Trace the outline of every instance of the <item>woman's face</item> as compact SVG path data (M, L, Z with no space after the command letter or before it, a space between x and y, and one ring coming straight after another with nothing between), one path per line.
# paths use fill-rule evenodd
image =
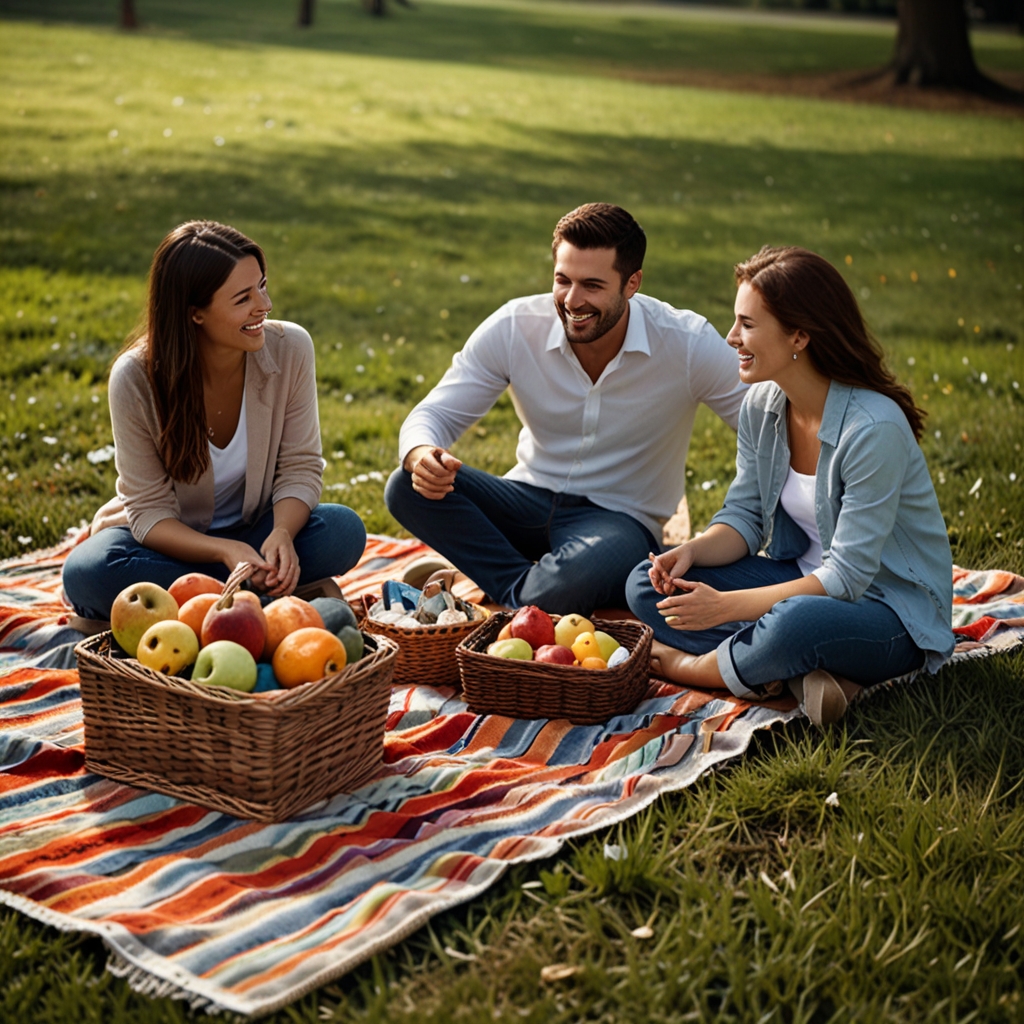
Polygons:
M193 310L192 316L199 329L200 342L214 347L245 352L258 351L264 344L263 324L272 306L267 290L267 280L255 256L246 256L237 263L223 285L218 289L207 307Z
M807 335L801 331L789 333L767 309L759 292L747 282L742 282L738 289L734 307L736 320L726 339L729 345L737 350L739 358L739 376L742 381L749 384L769 380L779 382L794 371L797 363L792 356L800 353L806 345Z

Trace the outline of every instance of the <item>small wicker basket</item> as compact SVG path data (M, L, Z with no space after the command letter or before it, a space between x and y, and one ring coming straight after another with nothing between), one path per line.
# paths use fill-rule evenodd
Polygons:
M472 712L527 719L541 718L567 719L574 724L596 724L632 710L646 694L650 677L650 654L653 632L649 626L634 620L592 620L596 629L608 633L630 652L630 657L617 667L603 670L589 670L571 666L500 658L486 654L486 648L515 613L500 612L493 615L457 647L456 653L462 681L463 697Z
M397 645L384 636L366 635L366 657L334 675L290 689L251 694L168 676L112 653L118 650L109 631L82 641L76 646L85 726L85 768L117 781L156 791L239 817L271 822L286 820L318 801L359 787L380 769Z
M461 677L455 650L460 642L472 634L481 624L481 617L468 622L444 626L426 625L420 628L404 628L370 618L369 611L378 598L368 593L362 599L363 616L360 623L360 629L381 634L396 643L399 649L394 671L393 684L416 684L434 686L458 686ZM485 622L490 611L481 606L472 605Z

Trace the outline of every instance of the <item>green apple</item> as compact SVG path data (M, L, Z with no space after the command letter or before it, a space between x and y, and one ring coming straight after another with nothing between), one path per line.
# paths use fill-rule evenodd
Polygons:
M216 640L203 647L199 654L191 677L193 681L209 685L223 686L250 693L255 687L257 680L257 665L250 652L240 644L229 640Z
M497 640L488 646L487 653L497 657L521 660L533 660L533 651L528 642L520 638L511 638L503 640Z
M147 629L156 622L178 619L178 603L168 591L154 583L142 581L131 585L119 592L112 605L110 615L111 628L116 641L129 656L136 657L140 639Z
M354 626L344 625L336 634L343 644L346 651L346 665L351 665L363 658L365 643L362 633Z
M561 617L555 624L554 630L555 634L555 643L571 649L576 639L582 632L594 632L594 625L590 620L578 614L569 614Z
M165 620L153 624L145 632L139 641L136 656L139 662L145 666L165 674L175 675L196 660L199 650L199 642L194 631L187 623L176 620Z
M613 652L621 646L615 638L602 631L595 631L594 635L597 641L600 652L600 656L607 662Z

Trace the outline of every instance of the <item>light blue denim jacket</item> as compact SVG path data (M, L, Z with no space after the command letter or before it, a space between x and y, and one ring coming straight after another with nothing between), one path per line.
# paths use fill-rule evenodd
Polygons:
M821 445L815 476L815 516L823 549L822 566L813 571L830 597L852 601L866 596L882 601L895 612L916 644L926 653L925 669L934 673L951 655L956 640L951 630L952 560L946 530L925 460L901 408L884 394L831 382L818 435ZM729 525L743 536L752 555L762 550L773 559L794 559L805 553L810 540L779 504L790 464L784 392L772 381L752 385L741 407L738 429L737 473L720 511L711 520Z

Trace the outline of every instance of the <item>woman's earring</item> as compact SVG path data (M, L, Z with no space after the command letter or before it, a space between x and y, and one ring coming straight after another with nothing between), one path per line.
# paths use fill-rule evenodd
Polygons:
M797 353L794 352L792 357L794 361L796 361L798 357Z

